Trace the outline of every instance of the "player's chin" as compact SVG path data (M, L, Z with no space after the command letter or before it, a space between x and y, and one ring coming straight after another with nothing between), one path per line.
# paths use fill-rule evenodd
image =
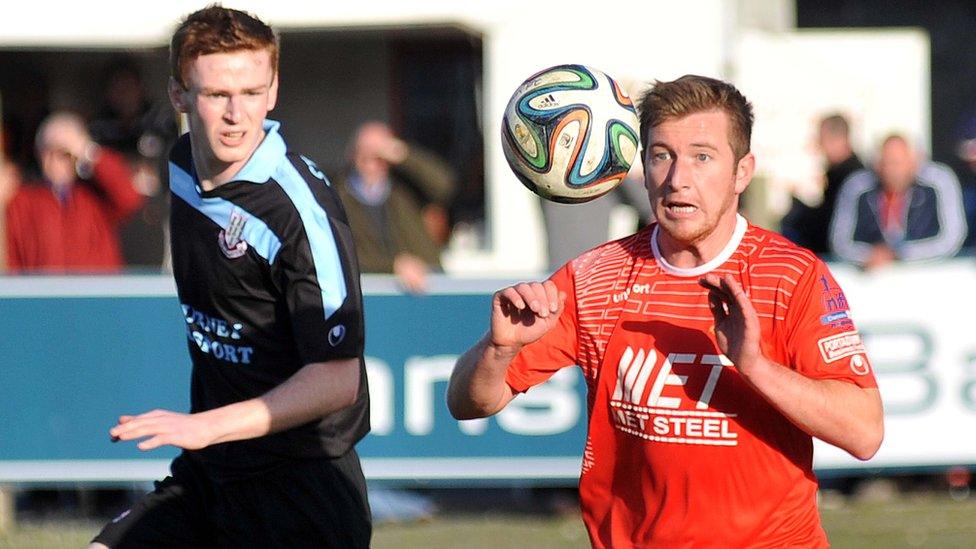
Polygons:
M663 230L667 232L672 239L683 244L692 244L700 239L704 231L699 221L686 219L678 220L663 218L659 220Z
M218 141L211 146L214 153L214 157L220 162L224 164L231 164L245 160L247 156L245 152L246 148L243 143L239 145L230 146Z

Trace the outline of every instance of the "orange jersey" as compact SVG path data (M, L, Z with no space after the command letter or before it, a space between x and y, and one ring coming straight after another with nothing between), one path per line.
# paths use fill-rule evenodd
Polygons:
M550 277L569 299L557 326L538 341L522 349L507 371L507 383L520 393L546 380L559 368L579 364L588 386L589 425L580 483L583 516L593 547L827 547L816 504L817 481L812 471L812 439L783 416L741 378L731 361L718 350L706 290L697 283L703 273L731 274L742 284L761 318L763 351L768 358L812 378L843 380L864 388L877 386L841 289L819 258L774 233L752 226L739 216L733 238L718 258L696 269L679 269L667 264L656 250L656 225L585 253Z

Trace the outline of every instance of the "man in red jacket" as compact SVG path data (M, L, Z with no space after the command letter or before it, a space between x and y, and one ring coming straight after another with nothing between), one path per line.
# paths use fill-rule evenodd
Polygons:
M123 158L117 153L93 143L80 117L70 113L60 112L51 115L41 124L36 137L36 146L43 180L20 186L6 205L0 202L0 210L5 209L7 254L7 265L10 272L76 273L117 271L123 266L118 237L118 224L141 207L142 197L133 189L131 174Z

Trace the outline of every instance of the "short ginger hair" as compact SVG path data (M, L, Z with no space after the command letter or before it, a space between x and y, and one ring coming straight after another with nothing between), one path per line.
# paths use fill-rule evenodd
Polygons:
M223 53L244 50L267 50L271 57L271 67L274 74L278 71L279 48L279 39L271 27L247 12L224 7L218 4L212 4L189 15L184 19L173 34L170 47L170 62L171 76L183 89L187 89L186 76L190 63L200 56L216 53Z

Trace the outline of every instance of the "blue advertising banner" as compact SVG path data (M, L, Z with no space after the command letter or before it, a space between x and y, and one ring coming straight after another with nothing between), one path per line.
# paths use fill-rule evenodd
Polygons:
M133 443L111 443L107 432L120 414L144 412L156 408L187 410L190 372L185 326L170 277L0 277L0 482L141 482L164 476L175 449L139 452ZM400 295L390 278L370 276L364 280L372 431L358 446L368 478L390 482L497 483L576 483L586 430L585 387L577 368L564 368L548 382L520 396L491 419L459 422L449 416L443 393L455 362L487 329L490 295L510 281L469 281L437 277L428 296ZM839 265L830 266L845 292L865 342L885 405L885 440L875 458L861 463L839 449L816 440L814 465L819 476L867 474L878 471L937 471L959 465L976 466L976 438L958 434L976 432L976 348L969 319L976 306L976 292L958 290L976 285L976 262L960 260L935 264L894 266L880 273L865 273Z
M0 278L0 453L0 480L37 482L147 480L161 476L177 450L168 448L142 453L131 443L110 443L108 431L119 415L159 409L188 410L190 366L186 345L187 334L171 279L164 277ZM446 384L458 355L476 341L487 328L491 292L505 282L458 285L437 284L445 289L423 296L400 295L386 278L366 280L367 364L370 387L372 432L358 446L368 476L373 479L446 481L451 480L532 479L551 482L576 482L585 431L584 386L576 368L571 368L521 398L492 419L458 422L450 416L445 403Z

